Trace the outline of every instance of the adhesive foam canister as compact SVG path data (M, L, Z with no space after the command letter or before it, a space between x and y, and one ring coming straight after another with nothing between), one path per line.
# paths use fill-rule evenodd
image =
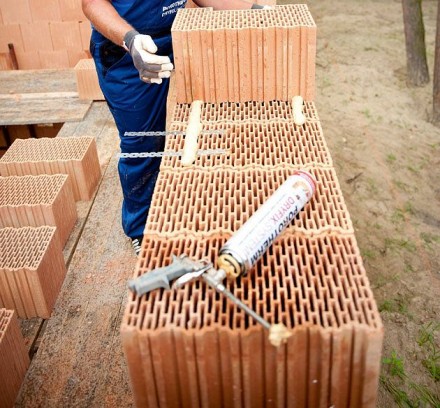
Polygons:
M235 278L249 271L272 244L277 237L290 223L312 197L315 191L315 181L309 173L304 171L297 171L289 177L273 194L233 235L220 250L218 262L218 266L225 271L229 278Z

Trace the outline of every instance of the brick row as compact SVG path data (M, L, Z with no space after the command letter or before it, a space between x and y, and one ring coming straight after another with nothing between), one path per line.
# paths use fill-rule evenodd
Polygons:
M282 234L247 276L226 284L231 291L270 322L281 322L290 327L312 324L324 327L338 328L351 323L365 324L372 328L381 328L381 323L355 238L352 234L323 234L315 236L287 232ZM141 330L154 330L171 327L202 329L209 327L227 327L231 329L245 330L257 324L225 298L220 296L200 282L195 282L178 291L157 290L140 298L131 294L123 323ZM194 259L207 259L215 263L218 252L231 234L224 234L207 238L194 237L180 238L145 237L135 275L140 276L153 269L170 263L173 255L185 254Z
M13 227L17 228L27 226L37 227L46 225L51 226L56 226L56 236L59 241L61 247L64 247L69 235L75 224L77 217L76 207L68 177L68 175L57 175L21 176L0 177L0 228L7 227Z
M62 249L55 237L55 227L40 227L6 228L0 229L0 278L0 307L16 310L19 317L26 318L36 317L49 318L66 273Z
M308 122L300 128L289 121L271 121L273 122L213 123L208 122L203 124L198 146L201 151L223 149L227 154L211 154L198 156L191 168L235 168L258 167L272 168L277 166L295 168L314 165L325 166L332 166L332 160L319 122ZM184 143L184 135L168 135L165 145L165 151L176 152L183 151ZM180 157L167 156L162 159L161 170L175 169L182 169ZM186 124L176 122L169 127L170 132L185 132Z
M286 121L293 122L292 105L292 100L288 101L278 101L260 102L252 101L240 103L234 102L226 102L217 104L209 103L202 104L201 118L201 122L205 124L211 122L219 123L228 122L234 123L251 122ZM171 123L175 125L187 123L189 116L190 104L176 104L171 119ZM319 121L318 113L314 102L306 101L303 112L307 121Z
M274 400L283 406L371 406L375 393L379 369L379 358L382 336L382 325L359 253L354 235L321 235L313 237L286 233L281 236L246 277L227 283L229 289L271 323L281 322L294 331L286 346L276 349L268 344L267 336L253 320L202 282L194 282L177 291L156 290L142 297L130 296L122 324L122 337L138 406L191 406L199 397L202 406L264 406ZM220 248L228 238L228 234L209 238L160 239L147 236L142 245L142 254L137 266L136 275L142 275L152 269L170 263L172 255L184 253L195 259L207 258L214 262ZM352 382L351 378L363 378Z
M163 237L181 237L189 234L199 237L209 236L237 231L240 227L272 194L292 173L290 169L282 168L277 170L267 169L255 169L236 171L222 169L204 170L161 171L158 177L144 234ZM298 215L288 230L292 233L298 232L314 235L325 232L354 233L353 228L334 168L311 168L310 171L317 182L317 190L309 205Z
M13 407L30 362L24 340L21 333L16 315L14 311L0 308L0 407Z
M228 10L214 11L210 9L191 8L178 11L172 30L176 75L177 103L189 103L198 99L208 102L230 102L288 100L299 94L306 100L314 100L315 88L316 26L306 4L291 4L268 10Z
M378 376L380 371L380 352L383 334L362 324L335 330L311 326L295 328L286 345L280 348L275 348L267 342L267 333L263 333L262 329L254 327L245 332L225 329L185 330L178 328L171 330L160 329L146 333L131 327L122 327L122 337L131 377L139 380L131 382L136 405L144 407L185 407L204 406L227 407L231 406L264 407L271 406L294 407L324 407L333 406L374 407Z
M91 26L82 12L81 0L3 0L0 4L0 65L2 69L12 69L12 62L8 53L8 43L13 43L20 69L59 68L73 67L82 58L87 58L89 55L88 51L91 32Z
M1 176L22 175L57 174L69 174L75 200L91 200L101 175L95 139L91 137L72 137L69 138L17 139L0 160L0 172Z

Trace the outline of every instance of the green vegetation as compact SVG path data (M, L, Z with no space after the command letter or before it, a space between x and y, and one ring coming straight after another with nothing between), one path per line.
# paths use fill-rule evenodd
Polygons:
M408 315L409 298L403 295L399 294L398 296L392 299L387 299L382 302L379 306L378 308L380 312L388 312L399 313L404 315Z
M394 238L385 238L385 245L386 249L392 249L405 250L411 252L415 252L416 250L416 244L408 239Z
M435 336L436 332L440 330L440 323L434 323L432 322L422 327L419 332L419 336L417 340L418 345L426 352L426 357L422 361L423 366L427 369L430 375L436 382L440 380L440 351L437 346Z
M438 235L427 233L422 232L420 235L420 237L423 241L425 245L428 249L432 249L432 245L436 243L440 243L440 236Z
M396 160L396 156L393 154L388 154L386 158L386 160L389 164L393 164Z
M428 406L437 408L440 407L440 398L437 396L425 386L416 383L410 380L404 369L404 360L398 356L396 351L393 350L390 357L383 358L383 367L386 374L380 376L380 385L391 394L398 407L407 408L416 408ZM411 396L407 391L411 390Z
M366 260L372 260L376 259L376 253L371 249L362 249L361 252L362 258Z

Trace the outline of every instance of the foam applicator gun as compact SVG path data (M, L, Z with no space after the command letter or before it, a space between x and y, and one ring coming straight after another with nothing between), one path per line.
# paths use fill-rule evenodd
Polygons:
M178 289L188 282L201 278L210 286L225 296L269 331L269 341L276 347L286 342L291 333L283 324L271 324L246 305L229 291L222 282L225 278L234 279L247 273L263 255L272 244L278 235L285 229L311 198L315 190L315 181L309 173L302 171L297 171L284 182L276 191L221 248L217 262L220 269L215 269L211 263L203 261L193 261L185 256L174 257L172 264L152 271L134 280L129 282L129 287L139 295L146 293L155 288L169 288L171 280L177 279L172 288Z

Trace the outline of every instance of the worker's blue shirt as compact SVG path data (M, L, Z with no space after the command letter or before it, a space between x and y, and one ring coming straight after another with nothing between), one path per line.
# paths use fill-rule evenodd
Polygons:
M143 34L148 34L153 37L169 33L178 9L185 7L186 0L113 0L112 4L120 16L137 30ZM96 32L93 35L93 41L98 42L104 40L103 36Z
M161 1L157 0L115 0L112 3L120 15L137 29L144 30L150 30L155 31L159 29L169 29L171 26L178 9L185 6L186 0L165 0Z

